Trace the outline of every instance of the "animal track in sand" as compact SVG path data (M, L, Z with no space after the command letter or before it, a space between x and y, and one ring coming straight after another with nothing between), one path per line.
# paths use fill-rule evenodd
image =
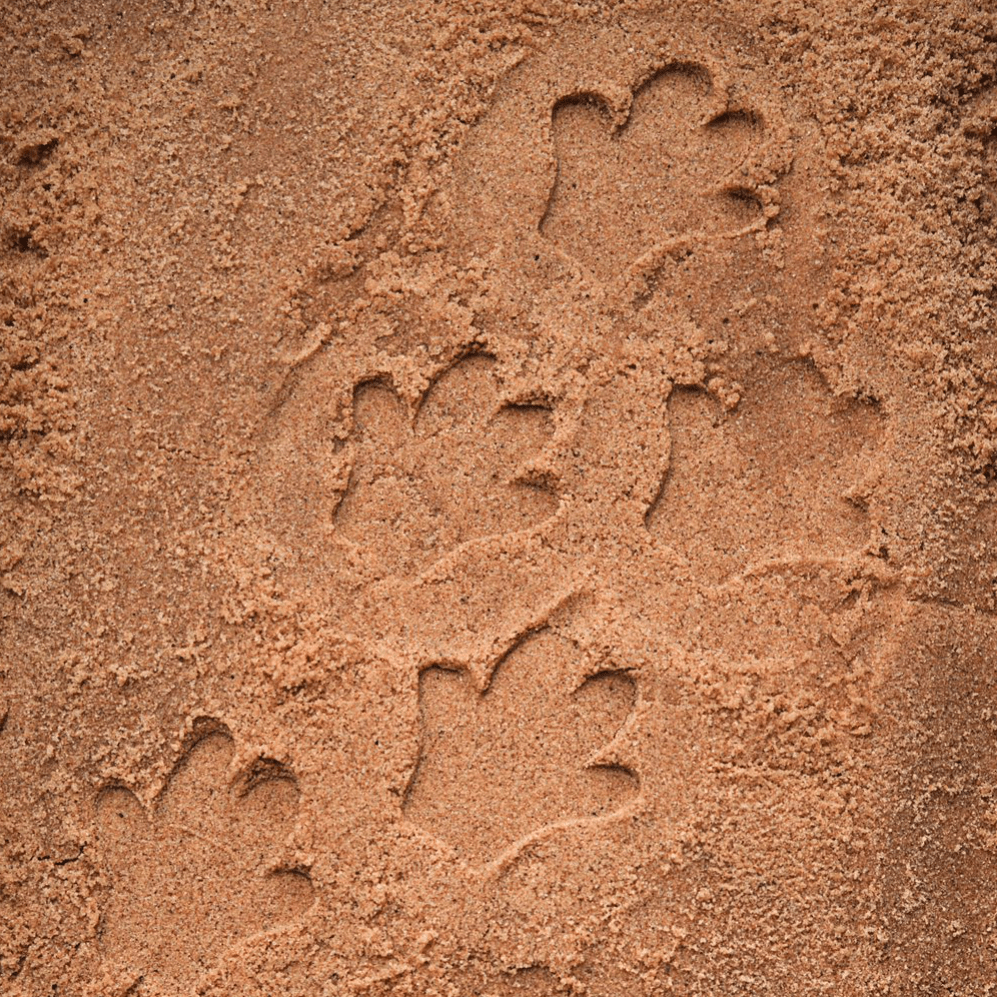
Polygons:
M634 711L636 682L623 671L602 671L586 678L576 673L573 643L546 630L521 641L501 662L483 693L475 689L468 673L434 666L421 674L419 688L421 739L419 760L403 805L407 819L458 848L476 864L485 864L515 843L545 828L562 822L612 816L637 794L638 781L633 772L614 757L613 742Z
M695 233L712 235L736 233L763 219L762 205L753 193L747 162L760 141L763 126L759 117L746 110L730 108L716 92L708 69L694 63L679 63L661 69L639 86L626 107L596 91L584 91L561 100L554 107L552 128L558 172L540 232L602 279L611 280L649 251L679 237Z
M427 566L442 553L470 539L528 528L551 516L558 504L550 489L527 479L526 464L539 452L553 431L551 412L536 404L514 404L503 399L494 358L475 353L458 361L441 374L424 395L413 420L410 409L392 388L380 381L362 383L354 393L354 461L349 483L334 516L340 535L356 544L362 558L379 574L407 574Z
M841 556L859 551L870 542L871 523L868 508L880 468L878 450L884 432L883 417L876 404L835 396L811 361L793 361L755 378L757 385L730 413L703 390L676 389L668 403L673 448L665 485L647 517L648 528L717 581L726 574L769 557Z
M98 848L112 881L112 897L102 920L100 939L105 958L164 992L186 993L218 956L242 938L300 915L312 903L312 886L306 874L280 867L279 860L297 813L298 787L287 769L267 762L233 786L229 772L234 750L233 739L220 729L198 739L184 756L148 813L134 794L123 787L108 787L97 799Z

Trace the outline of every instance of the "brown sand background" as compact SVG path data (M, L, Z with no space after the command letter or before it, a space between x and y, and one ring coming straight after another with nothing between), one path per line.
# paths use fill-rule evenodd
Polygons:
M984 3L316 2L4 2L0 20L0 992L7 994L403 995L987 995L997 981L997 690L994 686L997 216L997 15Z

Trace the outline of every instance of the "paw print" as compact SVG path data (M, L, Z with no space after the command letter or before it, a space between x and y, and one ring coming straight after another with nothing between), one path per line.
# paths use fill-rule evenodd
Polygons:
M476 354L461 359L442 374L424 396L413 419L408 405L386 384L372 381L358 386L354 396L354 463L347 488L335 513L338 534L357 545L363 558L379 575L412 573L426 566L445 551L474 538L518 530L536 525L556 512L557 500L549 488L526 479L527 460L536 456L554 430L550 411L537 405L514 404L503 400L494 358Z
M186 992L217 956L246 935L267 929L301 914L312 902L312 886L301 872L275 868L275 856L279 856L296 817L298 791L295 782L285 770L275 767L247 778L239 789L233 789L229 775L234 747L231 737L219 730L198 740L182 760L149 813L131 791L117 786L103 790L97 801L98 848L111 877L113 893L102 923L100 938L105 957L122 970L146 981L154 990Z
M787 362L759 381L766 386L747 394L730 413L703 390L676 390L669 401L672 453L664 490L647 517L648 528L696 565L701 575L714 575L713 581L768 558L838 557L859 552L871 542L871 522L868 508L876 483L884 419L875 404L834 395L812 362Z
M420 680L421 751L419 761L404 803L406 818L458 848L474 862L484 864L516 842L545 827L568 820L603 817L617 813L637 792L637 778L613 756L613 741L632 713L637 692L633 679L621 672L603 671L582 681L575 666L575 644L547 630L522 641L499 665L485 691L478 693L467 673L434 666L423 673Z
M624 102L587 92L561 101L555 107L552 126L557 166L556 180L541 227L542 234L604 281L610 281L650 251L686 234L733 234L763 220L763 207L754 189L750 157L761 145L761 123L752 113L728 107L727 99L716 91L709 71L696 64L671 65L655 74Z

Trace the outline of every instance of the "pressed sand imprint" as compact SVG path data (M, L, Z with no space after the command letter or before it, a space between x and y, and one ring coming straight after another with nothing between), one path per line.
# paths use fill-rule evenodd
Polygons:
M348 486L336 508L336 526L341 535L381 560L380 572L409 573L432 562L444 552L471 538L526 528L554 514L557 500L541 480L529 480L529 461L539 453L552 431L550 414L541 404L502 402L495 378L495 361L482 354L470 354L442 372L422 398L415 414L389 386L378 381L359 384L354 393L353 419L355 452Z
M114 882L111 903L105 914L102 942L111 957L121 962L136 980L156 981L160 986L192 986L218 952L242 937L297 916L312 903L312 886L304 873L279 867L296 814L298 791L294 778L279 766L264 766L242 773L234 785L231 769L234 745L227 732L216 730L203 735L191 745L150 810L126 787L108 787L97 799L98 848Z
M485 692L480 695L465 674L436 667L423 672L420 678L421 755L405 803L405 816L480 859L491 859L532 832L558 822L611 815L635 796L637 781L630 769L612 762L612 742L632 710L636 692L633 680L621 672L602 672L588 678L572 691L571 644L541 631L513 649L496 669ZM521 775L528 771L531 784L525 793Z
M752 189L748 165L759 146L762 124L749 110L732 108L704 65L678 63L661 68L633 92L581 92L561 99L554 108L552 126L558 173L540 231L604 280L610 280L654 247L692 233L733 232L749 227L763 209Z

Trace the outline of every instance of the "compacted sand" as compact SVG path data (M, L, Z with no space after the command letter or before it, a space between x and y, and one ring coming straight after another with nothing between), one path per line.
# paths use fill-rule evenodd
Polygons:
M227 995L473 997L517 995L981 995L997 987L997 319L997 13L991 3L755 0L703 3L168 0L0 3L0 993L7 995Z

